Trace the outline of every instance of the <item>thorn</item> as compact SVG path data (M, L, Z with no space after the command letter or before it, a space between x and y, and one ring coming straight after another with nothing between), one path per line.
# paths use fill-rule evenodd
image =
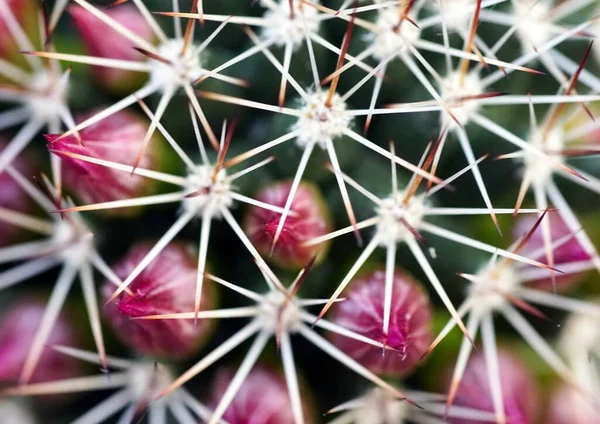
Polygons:
M513 157L511 153L506 153L508 154L503 154L494 156L492 160L495 161L501 160L510 159Z
M590 109L586 104L582 103L580 103L580 105L584 110L584 111L592 121L593 123L594 121L595 124L596 120L593 114Z
M453 379L452 381L449 389L445 407L444 416L444 421L446 421L452 405L456 396L460 384L460 380L455 380Z
M550 210L548 207L544 211L536 221L533 226L521 239L513 250L512 254L518 254L526 244L531 238L541 223L542 220ZM553 267L540 263L539 267L555 272L562 274L565 273ZM513 259L509 258L506 258L500 268L508 266L509 264L513 262Z
M559 162L558 166L569 173L587 182L589 182L589 180L585 177L575 170L569 167L566 164L560 163Z
M158 61L171 66L174 64L169 60L159 55L139 47L133 47L133 49L146 56L150 58Z
M514 219L517 216L520 209L524 200L526 193L530 185L530 183L529 179L526 175L523 179L518 195L516 204L512 215Z
M269 258L272 258L276 245L280 236L280 235L276 233L272 241L269 252Z
M415 21L411 19L408 15L410 11L414 5L416 0L409 0L408 4L406 4L406 1L400 1L398 9L399 9L399 23L393 28L394 32L398 33L403 20L406 20L413 24L417 28L419 28Z
M291 286L290 295L287 300L289 300L295 296L306 279L310 271L313 267L317 259L317 255L314 255L299 273L296 279Z
M186 198L192 198L203 195L208 195L210 191L211 190L207 187L203 187L193 192L189 193L184 196Z
M435 158L439 149L441 145L442 140L446 137L449 127L447 124L442 130L434 146L432 158L433 156L434 160L431 166L431 175L436 176L437 168L439 164L439 161L436 161ZM430 191L433 185L433 181L428 179L426 186L426 192Z
M323 309L318 315L314 322L311 325L311 329L315 329L314 328L316 325L323 317L327 311L324 307Z
M179 56L184 56L189 46L192 36L195 23L195 19L188 19L184 37L184 43L181 51ZM193 0L191 11L192 14L197 12L198 8L198 0Z
M44 47L47 47L50 42L50 41L52 30L50 27L49 17L48 10L48 5L46 1L45 0L41 0L42 20L43 18L44 34L45 39L44 43Z
M457 125L459 127L464 130L464 126L463 125L453 113L450 109L444 107L445 112L448 113L451 118Z
M290 65L289 59L291 58L292 46L290 43L286 43L284 50L285 51L284 56L283 68L286 74L282 73L282 78L280 83L280 87L278 99L278 107L283 108L285 101L286 93L288 82L287 78L289 77L289 63Z
M435 157L438 148L445 134L448 130L450 126L445 126L438 138L433 148L429 153L423 165L422 170L427 171L431 165ZM407 206L414 195L423 179L423 175L417 175L414 180L411 186L406 189L405 194L403 201L404 205ZM426 149L429 149L430 145L429 143ZM436 176L432 174L434 177Z
M104 366L100 368L100 372L106 375L108 381L111 381L110 374L110 370L106 367Z
M53 200L53 196L46 186L43 182L44 174L40 173L41 180L34 175L32 178L36 184L47 197L51 200Z
M150 405L151 401L149 400L142 400L137 406L131 421L132 424L141 424L148 412L148 409Z
M429 346L421 356L419 360L419 362L423 361L437 346L442 340L438 341L440 342L435 342L429 345Z
M353 211L350 203L345 202L344 205L348 215L351 224L353 228L353 232L356 239L358 247L363 247L363 240L357 225L357 221ZM331 163L328 162L324 164L326 168L335 175L336 172Z
M348 25L347 30L344 36L340 53L336 67L336 71L340 69L343 66L346 54L349 47L355 22L356 14L352 12L351 18ZM325 104L326 107L331 107L334 95L336 91L339 81L340 77L339 73L333 80L330 86L329 92ZM354 7L358 6L357 5L357 1L355 0Z
M474 13L471 27L469 36L467 42L465 46L465 52L468 53L473 49L474 41L478 24L482 4L482 0L477 0L476 7ZM463 58L461 62L460 69L460 85L463 86L464 84L465 78L469 68L469 59Z
M515 254L519 253L526 244L531 238L537 229L541 224L542 221L546 215L547 211L548 213L548 208L546 208L542 214L541 214L532 227L525 235L522 239L517 245L513 251Z
M514 305L518 308L532 315L547 321L552 322L544 313L537 308L525 301L511 294L505 293L504 296Z
M593 46L593 40L588 47L575 73L574 73L570 83L566 91L565 90L565 95L570 95L573 91L584 68L590 56L591 51ZM567 104L566 103L562 103L558 105L553 114L547 122L543 134L544 141L548 136L557 123ZM586 113L590 113L586 106L582 105Z
M419 233L417 229L408 223L405 218L399 218L399 220L411 233L419 242L423 244L427 247L429 247L429 245L424 237Z
M125 3L129 1L130 0L117 0L107 6L106 9L107 10Z
M471 100L477 100L502 96L508 95L511 93L498 91L496 92L487 92L475 95L469 95L463 96L458 98L458 101L461 102Z
M213 182L215 182L218 174L222 168L230 144L236 127L239 120L237 117L233 119L231 124L228 129L223 145L220 147L217 161L212 178Z
M581 148L579 149L569 149L563 150L559 153L563 156L568 157L584 157L600 155L600 150L592 149L587 149Z
M370 127L372 120L373 117L372 114L369 114L366 119L365 122L365 124L363 130L363 135L366 135Z
M357 222L355 218L353 218L351 223L353 227L353 232L357 242L357 245L359 248L363 246L364 244L364 242L361 235L359 230L357 226Z
M500 227L498 219L496 215L492 210L491 212L491 218L501 238L502 236L503 238L503 233Z
M425 410L425 408L421 406L414 401L413 401L406 397L403 396L399 398L399 400L404 401L405 401L415 407L421 410Z

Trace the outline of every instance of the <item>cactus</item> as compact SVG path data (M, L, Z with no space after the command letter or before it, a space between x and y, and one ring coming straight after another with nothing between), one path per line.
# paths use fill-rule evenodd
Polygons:
M168 0L22 0L0 0L0 328L1 356L0 414L9 422L97 424L108 423L405 423L540 423L593 422L600 399L598 356L600 244L600 169L598 165L600 85L597 6L593 0Z

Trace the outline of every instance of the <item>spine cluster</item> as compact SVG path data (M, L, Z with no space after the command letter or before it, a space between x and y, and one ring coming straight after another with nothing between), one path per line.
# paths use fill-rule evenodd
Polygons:
M600 24L595 0L270 0L184 1L0 0L0 422L10 423L288 424L511 423L596 423L600 414L599 196L600 110Z

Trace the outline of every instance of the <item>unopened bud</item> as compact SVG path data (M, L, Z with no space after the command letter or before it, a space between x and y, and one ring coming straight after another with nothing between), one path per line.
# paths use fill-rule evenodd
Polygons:
M575 236L557 213L547 213L543 220L549 220L550 224L551 243L560 245L556 247L552 246L554 266L559 269L561 264L590 260L590 257L580 245ZM531 253L536 252L540 253L534 259L544 264L548 264L548 259L544 242L542 225L540 225L533 234L524 247L521 253L525 256ZM526 215L517 220L513 229L513 237L515 240L527 233L534 225L538 218L532 215ZM558 289L564 290L570 287L581 279L584 273L577 273L573 274L556 274L555 279ZM528 284L542 289L552 290L552 279L548 271L548 278L544 278ZM567 242L561 242L568 239Z
M379 270L354 280L346 300L335 306L333 322L343 327L397 350L396 352L391 350L383 351L379 348L336 334L332 336L332 342L350 356L375 373L392 376L405 375L413 370L432 341L431 323L432 319L431 307L427 296L421 287L407 274L398 270L394 272L389 328L387 334L383 333L385 286L385 271Z
M140 153L149 122L131 112L121 111L81 131L79 140L73 135L62 138L58 135L46 135L48 147L63 159L63 184L78 197L81 203L86 204L128 199L150 194L157 185L153 180L136 175L128 175L122 171L74 158L67 154L71 153L78 154L133 166L136 157ZM149 143L139 164L140 168L156 169L161 139L157 132ZM139 212L140 208L114 208L101 211L106 214L126 216ZM83 121L95 112L78 117L78 121Z
M14 383L18 381L35 336L44 316L46 306L42 303L35 300L24 299L17 302L7 308L0 317L0 381ZM58 380L73 377L78 373L79 365L77 360L51 349L51 345L60 345L73 346L77 345L76 334L72 326L72 322L61 314L54 325L46 343L46 347L42 354L31 379L32 383Z
M197 272L197 255L191 247L181 242L171 242L133 281L129 287L133 296L125 291L104 309L105 316L120 339L129 346L139 353L166 359L180 359L188 357L197 351L210 334L213 327L213 320L198 320L196 324L193 319L170 319L148 320L135 318L172 313L194 312ZM121 280L125 280L152 248L153 243L138 243L131 248L125 257L112 268ZM215 303L214 294L210 289L210 284L206 283L203 287L201 309L211 309ZM116 291L116 286L107 281L103 288L103 296L107 299Z
M514 355L501 349L498 353L498 362L500 381L491 384L500 384L502 392L504 414L507 422L515 424L529 424L535 422L535 417L539 411L538 394L534 381L527 367ZM490 382L490 376L484 355L478 352L471 357L468 363L454 401L454 405L468 407L482 411L495 412ZM454 418L449 421L455 424L482 424L489 421L476 421L464 419Z
M89 55L98 57L131 61L145 61L148 59L133 48L131 41L111 28L88 11L79 5L71 5L68 10L82 38ZM138 87L148 76L144 73L136 72L108 67L92 67L92 76L104 87L119 93L129 91ZM105 14L141 38L150 42L154 41L154 35L149 25L139 11L134 5L126 4L103 11Z
M233 400L223 415L223 419L230 424L247 424L251 423L270 424L294 424L295 422L286 382L283 376L270 369L263 366L256 366L246 378ZM217 406L232 380L235 374L235 369L227 368L218 371L214 380L210 394L210 405L213 409ZM303 393L302 397L305 423L311 423L311 413Z
M573 387L563 384L553 390L550 400L547 404L548 405L547 414L545 422L548 424L600 424L600 405L597 398L594 398L589 392L587 395Z
M329 210L320 192L316 186L308 183L300 183L291 206L292 214L287 216L279 238L270 258L278 265L284 268L298 269L303 267L317 254L317 260L322 260L328 247L327 243L311 246L303 246L304 242L326 234L331 231L331 222ZM274 238L281 218L281 213L254 206L247 213L245 224L245 230L253 244L264 257L269 257ZM268 185L257 196L258 200L280 208L284 207L292 185L291 180Z

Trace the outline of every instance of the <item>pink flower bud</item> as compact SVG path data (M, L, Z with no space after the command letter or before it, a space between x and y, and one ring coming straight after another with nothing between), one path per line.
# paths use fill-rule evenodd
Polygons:
M514 355L508 352L500 350L498 354L499 369L505 415L511 424L528 424L536 422L535 417L539 409L538 398L538 392L528 368ZM459 385L454 403L455 405L468 407L483 411L494 412L490 383L486 361L482 353L477 352L470 358L460 385ZM450 422L457 424L484 424L484 421L477 421L453 418Z
M62 152L75 153L125 164L133 164L141 148L149 123L130 111L121 111L81 131L81 144L74 135L59 139L57 135L45 135L50 149ZM126 175L121 171L75 159L59 153L63 160L63 177L65 186L75 192L81 202L85 204L125 199L149 194L155 186L152 180L135 175ZM158 155L160 135L156 134L142 157L139 167L155 169ZM133 215L138 209L124 209L109 209L102 212L114 215ZM95 113L91 113L77 117L80 122Z
M180 359L188 357L197 351L210 334L213 327L213 320L198 320L196 326L193 319L185 320L142 320L133 318L170 313L193 312L196 288L197 266L197 255L189 245L181 242L171 242L132 283L129 287L134 296L124 292L104 309L105 316L121 341L140 353L167 359ZM113 267L114 272L124 281L155 244L153 243L138 243L131 248L125 257ZM201 309L211 309L216 301L208 281L203 287ZM114 284L107 281L103 287L103 294L106 300L117 290Z
M244 381L238 392L223 416L223 420L231 424L294 424L292 409L286 383L283 376L264 366L255 366ZM217 406L232 380L236 370L232 368L225 368L218 371L213 382L208 405L213 409ZM311 410L307 404L304 393L302 397L305 423L313 423Z
M313 256L318 255L318 261L323 259L328 247L328 243L305 247L304 242L331 232L331 220L329 210L318 188L312 184L303 182L299 186L291 206L291 210L295 215L288 215L282 230L280 237L270 258L278 265L284 268L298 269L304 266L311 260ZM273 240L282 214L258 207L251 207L246 217L245 224L245 230L253 244L263 256L269 257ZM292 184L290 180L269 185L258 194L257 199L266 203L283 208L287 200Z
M332 322L359 334L398 350L398 352L388 351L383 352L381 348L370 346L358 341L336 334L331 335L333 343L350 356L375 373L393 376L405 375L413 370L432 341L431 325L432 313L427 295L417 283L405 273L397 270L394 274L389 330L387 335L383 333L385 285L385 271L378 270L355 280L346 300L335 306Z
M7 308L0 317L0 382L16 383L18 380L34 338L43 317L46 305L35 300L27 299L22 299ZM31 380L31 383L56 380L73 377L78 374L80 364L77 360L62 354L47 347L43 352ZM47 346L60 345L75 346L77 343L75 331L72 326L72 321L68 320L64 315L60 315L55 324L47 341Z
M584 250L576 239L573 237L568 241L557 248L553 249L554 257L554 265L560 270L560 264L573 262L590 260L590 256ZM546 214L543 220L549 220L550 225L552 243L556 243L560 240L573 234L559 215L555 212ZM539 257L533 258L545 264L548 262L544 247L545 249L542 226L541 224L533 234L521 253L526 256L530 253L541 250L543 252ZM533 226L539 217L532 215L527 215L519 218L516 222L513 228L513 237L515 240L527 233ZM580 280L584 273L562 275L556 274L557 289L563 290L567 289ZM543 289L552 290L552 280L548 272L549 277L528 284L531 286Z
M0 208L5 208L14 211L24 213L30 209L32 202L27 194L6 171L0 173ZM0 220L0 247L9 245L21 230L18 226L13 225ZM27 161L20 157L13 161L11 165L20 172L26 175L31 174ZM0 153L6 147L6 143L0 140Z
M555 389L552 394L548 406L545 424L600 424L600 406L597 399L590 397L586 397L584 394L573 387L563 384Z
M147 61L146 57L134 49L131 41L119 34L82 7L77 5L72 5L68 9L74 23L82 37L88 54L99 57L135 61ZM117 92L129 91L143 83L147 75L143 73L123 70L106 67L92 67L93 77L103 86ZM153 43L154 36L150 27L136 7L130 3L102 11L110 17L140 37Z

